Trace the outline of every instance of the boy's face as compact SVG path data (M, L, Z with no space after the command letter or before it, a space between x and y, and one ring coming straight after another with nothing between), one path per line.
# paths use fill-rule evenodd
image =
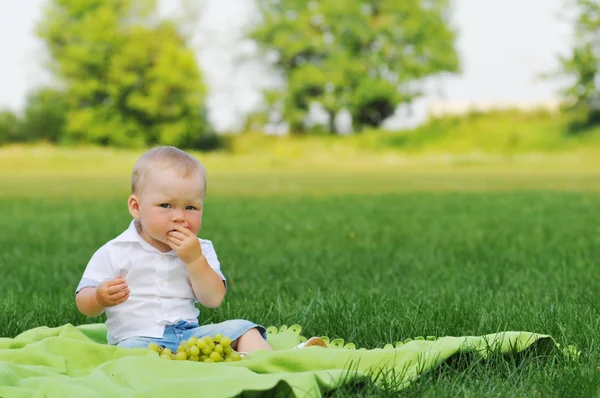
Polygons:
M196 235L200 230L202 221L203 199L204 194L203 189L204 184L200 175L195 173L187 177L183 177L173 169L165 169L148 176L140 196L132 195L129 199L129 210L133 217L139 219L142 229L139 234L149 243L164 253L171 250L167 243L167 234L178 226L186 228Z

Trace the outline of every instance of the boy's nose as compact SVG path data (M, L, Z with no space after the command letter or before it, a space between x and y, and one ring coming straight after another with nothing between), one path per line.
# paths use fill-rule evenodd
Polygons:
M174 210L173 215L173 217L172 215L174 221L183 221L184 219L184 214L182 210Z

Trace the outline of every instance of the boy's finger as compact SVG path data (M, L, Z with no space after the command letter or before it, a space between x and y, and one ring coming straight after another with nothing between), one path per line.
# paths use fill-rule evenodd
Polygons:
M177 235L171 235L166 238L176 242L183 242L185 238L183 235L182 237L180 233L177 237Z
M179 246L182 241L180 240L175 240L174 238L168 237L167 240L167 242L172 249L174 249L178 246Z
M120 275L115 278L109 281L108 285L111 286L117 285L123 283L125 283L125 279Z
M108 294L112 295L126 289L128 289L127 285L124 281L123 283L116 285L110 286L107 290Z
M168 233L168 237L173 237L181 239L183 239L187 236L182 233L183 232L175 231L171 231Z
M126 301L129 297L129 295L124 296L123 298L119 299L120 300L116 303L117 304L115 305L120 304Z
M191 233L192 232L188 229L178 225L178 226L175 227L176 230L184 234L184 236L189 236Z
M111 296L110 300L114 303L117 303L121 301L125 298L129 297L130 293L129 291L124 291L126 292L119 293L112 296Z
M129 295L130 292L129 289L126 290L117 294L115 294L114 299L119 300L120 300L125 297Z
M115 306L122 303L128 299L129 298L129 294L125 294L127 295L117 298L113 298L112 303L113 306Z
M116 292L124 289L128 286L126 281L124 281L122 282L110 285L107 287L107 291L112 292Z

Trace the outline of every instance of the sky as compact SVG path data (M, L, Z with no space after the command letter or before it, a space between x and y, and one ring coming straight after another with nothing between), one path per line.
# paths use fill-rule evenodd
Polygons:
M417 103L410 118L402 110L385 125L391 128L409 127L425 119L427 104L437 100L470 101L544 100L554 97L559 87L559 82L540 79L539 74L555 71L558 67L557 56L568 51L571 40L571 25L565 18L564 0L454 0L453 23L458 30L457 48L460 56L462 72L460 76L446 77L434 81L426 97ZM260 90L273 84L268 68L262 62L254 60L255 48L243 36L242 29L249 24L254 11L253 0L199 0L202 12L194 36L193 44L210 93L208 103L211 120L217 129L223 131L239 129L243 121L243 114L253 110L261 102ZM0 0L0 108L22 109L27 92L51 80L44 67L46 57L43 45L34 35L34 26L41 16L45 0ZM160 13L166 16L181 16L179 0L159 0ZM243 61L240 66L235 67L239 60Z

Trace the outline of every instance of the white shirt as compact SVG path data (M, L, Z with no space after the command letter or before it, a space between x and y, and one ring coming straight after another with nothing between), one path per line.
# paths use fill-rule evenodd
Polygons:
M176 255L174 251L162 253L148 243L138 234L134 220L122 234L107 243L95 252L88 264L75 293L86 287L97 287L101 282L115 278L121 274L126 280L130 291L130 297L123 303L105 309L107 317L107 339L110 344L116 344L125 339L138 336L163 337L165 325L175 324L180 320L197 322L199 311L194 305L197 301L185 265ZM211 241L199 239L202 251L212 269L225 281L225 277L220 270L220 265Z

